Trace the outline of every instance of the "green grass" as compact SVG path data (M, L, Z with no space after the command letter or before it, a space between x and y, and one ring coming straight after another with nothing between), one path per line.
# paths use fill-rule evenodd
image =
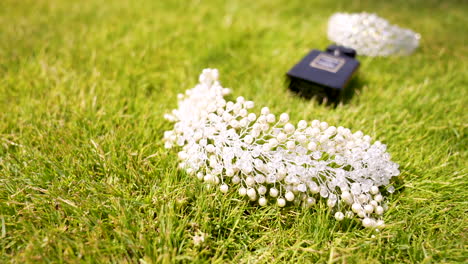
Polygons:
M467 141L468 33L466 29L468 4L462 1L344 1L211 1L114 1L2 0L0 4L0 262L30 263L35 262L134 262L180 262L339 263L460 263L467 261ZM224 195L177 170L176 153L163 148L162 133L172 127L161 116L176 106L176 94L195 85L200 71L205 67L219 68L224 86L233 88L234 96L242 95L277 113L288 112L294 121L316 119L362 131L386 143L393 158L402 167L395 194L389 197L389 208L384 217L388 227L379 233L365 229L356 221L336 222L321 202L312 211L296 207L281 209L272 206L261 208L242 199L235 193ZM374 11L392 22L422 33L421 47L410 57L362 58L357 93L348 104L332 108L292 96L284 85L284 73L312 48L324 48L329 42L326 36L327 19L335 11ZM193 235L205 233L205 243L194 246Z

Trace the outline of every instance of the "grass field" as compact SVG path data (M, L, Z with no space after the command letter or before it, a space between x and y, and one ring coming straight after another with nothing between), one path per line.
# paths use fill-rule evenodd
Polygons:
M241 263L464 263L468 260L467 236L467 169L468 7L467 1L370 1L216 1L131 1L1 0L0 5L0 262L27 263L39 262L78 263L228 262ZM172 128L161 116L176 106L176 94L194 86L201 70L208 67L219 69L222 85L233 88L233 97L241 95L277 113L288 112L294 121L316 119L362 131L386 143L394 161L400 164L402 173L396 181L397 192L389 197L389 209L384 216L387 226L380 234L364 228L356 221L336 222L323 202L309 210L291 206L280 210L275 206L260 207L240 198L234 191L226 195L214 189L207 189L197 180L177 170L176 152L164 150L162 140L163 132ZM362 58L356 94L349 103L333 108L296 97L286 90L284 73L312 48L324 48L329 42L326 36L327 18L336 11L375 12L395 23L419 32L422 36L421 47L410 57ZM205 241L197 246L192 238L203 234Z

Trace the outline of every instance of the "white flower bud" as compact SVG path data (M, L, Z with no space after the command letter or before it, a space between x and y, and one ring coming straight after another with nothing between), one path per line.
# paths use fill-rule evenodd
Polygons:
M256 116L255 113L251 113L247 115L249 116L247 117L250 122L252 122L256 120Z
M319 142L322 144L324 144L328 142L329 138L329 136L325 134L319 137Z
M267 121L265 116L261 116L259 117L258 117L257 121L259 124L263 124L267 122L265 121Z
M234 119L230 121L230 126L234 128L238 128L239 126L239 122L235 119Z
M320 126L320 121L318 120L313 120L311 123L311 127L315 128L319 128Z
M297 141L302 144L306 143L307 139L305 135L298 135L297 137Z
M241 182L241 178L240 177L236 175L237 176L233 176L232 181L232 183L237 184Z
M246 118L244 118L239 121L239 126L243 128L247 127L249 123L248 119Z
M373 212L374 208L372 205L368 204L364 206L364 211L369 214L371 214Z
M287 139L287 135L281 132L275 137L277 138L278 142L282 143L286 141Z
M289 150L293 150L295 149L295 145L294 141L288 141L286 144L287 149Z
M254 178L249 176L249 177L246 178L245 181L247 185L247 186L251 186L255 184L255 182Z
M222 94L225 95L227 95L231 93L231 90L229 88L225 88L222 90Z
M316 184L311 184L313 185L309 185L309 189L312 194L316 194L320 192L320 187Z
M351 195L348 191L344 191L346 192L343 192L341 196L344 201L348 204L352 204L353 203L353 199Z
M253 142L253 137L250 135L246 135L243 140L245 143L250 144Z
M253 132L254 131L258 131L257 132L261 131L261 125L259 123L255 123L252 127Z
M358 198L359 200L359 202L363 203L367 203L369 199L368 196L364 194L360 194Z
M366 214L364 210L361 210L357 212L357 216L361 218L367 217L366 216Z
M269 194L270 192L270 196L273 197L277 197L279 193L279 191L275 188L271 188Z
M289 120L289 115L286 113L282 113L280 116L280 122L283 123L283 124L288 122Z
M352 210L354 213L358 213L361 209L362 211L362 207L361 205L357 203L353 203L352 206Z
M242 104L246 101L245 100L244 97L240 96L238 98L237 96L236 102Z
M326 122L321 122L320 125L320 129L323 131L327 129L328 127L328 123Z
M226 176L231 177L235 174L233 173L235 173L233 169L229 168L227 168L225 174L226 172Z
M284 207L286 205L286 201L282 198L278 198L277 201L278 206L280 207Z
M246 188L242 187L240 188L239 189L239 194L240 196L244 196L248 193L247 192Z
M311 136L318 136L320 133L320 129L316 127L315 127L311 129Z
M220 187L220 191L224 193L227 193L229 188L228 185L224 184L223 183Z
M224 112L222 117L224 121L228 122L232 119L232 115L227 112Z
M178 154L179 159L183 160L187 159L188 156L186 152L184 151L180 151Z
M212 69L211 74L212 79L214 80L218 80L219 76L219 73L217 69Z
M344 214L341 212L336 212L335 215L334 214L336 220L338 221L342 221L344 218Z
M327 128L325 132L327 134L330 136L335 134L336 132L336 127L332 126L331 126Z
M294 133L295 130L294 125L293 125L289 123L288 123L284 126L284 130L287 134L291 134Z
M382 206L377 206L375 209L376 214L381 215L384 213L384 210Z
M374 196L374 200L377 202L379 202L383 201L383 196L379 194L378 194Z
M273 114L268 114L266 118L267 122L270 123L274 123L276 118L275 119L275 115Z
M358 139L363 137L363 132L362 131L358 131L354 133L353 136Z
M307 147L309 149L307 150L314 151L317 149L317 144L314 142L310 142Z
M267 188L265 186L261 185L257 188L257 190L260 195L264 195L267 191Z
M211 174L206 174L203 179L204 179L204 181L208 183L212 183L214 178Z
M293 201L295 197L293 193L291 192L287 192L285 195L286 200L289 201Z
M202 172L198 172L197 174L197 178L200 180L203 180L204 178L204 176Z
M271 138L268 143L272 149L273 148L279 145L277 144L279 143L277 139L275 138Z
M367 228L374 227L375 223L375 221L373 219L369 218L364 218L362 222L363 226Z
M248 115L248 111L246 109L243 109L239 110L239 116L244 117L246 117Z
M298 123L298 129L305 129L307 126L307 122L304 120L300 120Z
M248 195L251 200L255 200L256 198L256 193L255 189L251 188L250 187L247 191L247 197Z
M383 220L378 220L375 225L376 227L380 228L384 228L385 226L385 224Z
M306 200L307 207L308 205L309 207L315 204L316 203L316 199L312 197L308 197Z

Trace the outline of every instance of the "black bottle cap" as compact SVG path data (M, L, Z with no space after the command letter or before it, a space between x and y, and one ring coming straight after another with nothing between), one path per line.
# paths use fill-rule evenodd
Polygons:
M288 71L287 75L290 81L289 88L293 91L307 98L316 97L320 99L326 98L330 101L337 101L350 80L359 67L360 63L355 59L356 53L353 49L335 45L330 45L325 51L313 50L308 54L298 63Z
M326 52L336 54L340 54L354 58L356 57L356 52L354 49L332 44L327 47Z

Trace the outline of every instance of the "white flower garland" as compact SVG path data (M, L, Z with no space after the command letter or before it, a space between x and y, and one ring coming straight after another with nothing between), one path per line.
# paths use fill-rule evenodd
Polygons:
M404 29L391 24L386 20L377 16L376 14L360 13L353 14L341 13L335 13L330 18L328 24L328 38L332 41L340 45L352 48L356 50L357 54L371 56L388 56L393 54L398 55L409 55L419 46L420 35L408 29Z
M377 141L371 144L371 138L360 131L353 133L347 128L330 126L325 122L314 120L310 124L301 119L296 126L290 123L288 114L284 113L277 118L267 107L262 108L259 116L248 111L255 106L252 101L247 101L242 97L238 97L236 102L227 101L223 98L231 91L222 87L218 81L218 70L205 68L199 78L200 83L179 96L178 109L174 109L171 114L166 114L165 118L175 123L173 130L164 132L165 148L176 146L183 148L178 154L180 165L186 172L211 185L218 185L221 192L226 193L231 186L237 188L239 195L245 196L265 207L269 201L273 201L282 208L289 202L311 206L321 197L327 200L327 204L334 212L335 218L340 221L347 217L358 216L365 227L383 227L384 223L381 217L385 209L379 187L389 184L390 178L399 174L398 165L390 160L390 156L386 151L386 146ZM393 186L386 189L393 193Z

